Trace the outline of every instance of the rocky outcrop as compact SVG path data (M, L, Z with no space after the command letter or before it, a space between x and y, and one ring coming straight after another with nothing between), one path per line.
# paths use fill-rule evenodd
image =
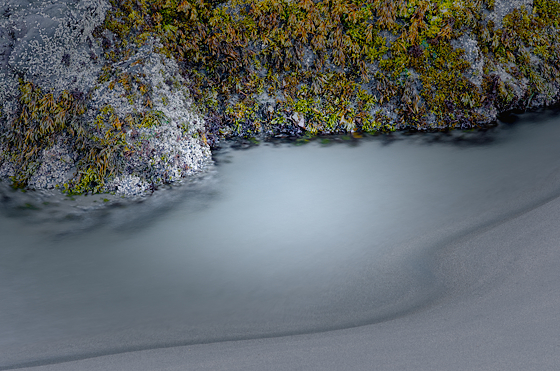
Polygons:
M121 1L112 6L106 0L6 0L0 7L0 177L10 177L17 185L35 189L61 187L70 192L114 192L127 195L141 194L167 182L173 182L202 170L210 157L210 144L224 137L308 136L343 132L374 133L398 130L442 130L483 126L495 121L501 111L547 106L558 102L560 87L560 4L557 0L415 1L377 0L366 6L340 0L333 2L239 0L220 3L201 1Z
M515 9L519 9L525 7L531 13L533 9L533 0L495 0L494 3L493 9L485 14L488 20L492 20L498 29L503 26L502 21L505 16L509 14Z
M210 157L209 146L203 141L204 121L194 110L176 62L154 51L155 41L151 40L128 59L117 63L106 58L101 39L94 37L94 31L100 31L110 4L103 0L43 0L39 1L9 0L0 7L0 119L2 139L0 158L0 177L20 175L18 180L31 189L65 187L69 192L110 191L128 195L140 194L162 183L174 181L203 169ZM72 116L68 114L60 127L34 143L14 140L23 129L21 122L22 110L38 110L37 105L22 108L21 85L31 83L37 100L51 97L54 102L65 93L74 101L83 101L85 108L83 114ZM90 179L92 174L108 164L112 167L104 179ZM112 152L105 164L99 165L94 157L104 157L102 145L110 147ZM66 128L70 125L84 129L80 136L71 135ZM120 76L127 76L126 87L111 77L117 71ZM39 119L27 124L38 131L41 124ZM32 154L26 159L17 158L18 150ZM80 151L89 150L96 152L88 158ZM118 124L118 134L113 124ZM138 93L140 87L147 90ZM150 105L143 104L147 98Z
M154 51L154 41L146 44L131 57L113 66L118 70L118 75L130 77L129 84L115 83L111 80L97 86L90 99L94 114L86 116L87 121L96 121L95 113L106 107L112 107L115 115L124 118L133 116L144 109L144 98L141 93L133 94L142 86L150 91L150 106L149 113L157 114L158 123L149 125L133 125L126 131L125 142L134 150L128 151L122 173L110 181L106 190L127 194L142 193L155 185L175 181L202 170L211 155L208 145L204 141L204 122L201 116L195 113L183 78L175 61Z
M47 1L7 0L0 8L0 82L0 96L5 113L11 113L18 90L18 79L31 81L40 86L59 94L64 90L88 91L94 87L101 67L103 51L92 35L94 29L103 23L109 5L105 0L57 1Z

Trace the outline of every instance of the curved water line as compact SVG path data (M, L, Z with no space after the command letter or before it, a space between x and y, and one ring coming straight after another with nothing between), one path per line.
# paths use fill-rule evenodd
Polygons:
M106 351L101 350L72 355L38 359L34 361L16 363L6 366L0 366L0 370L4 370L61 363L123 353L154 349L159 349L177 347L198 344L205 344L218 342L277 337L324 332L372 324L393 319L416 312L430 306L439 305L454 291L452 289L439 293L439 297L432 297L408 307L404 310L395 312L388 316L364 318L360 320L354 320L314 329L303 329L299 331L284 331L270 332L256 336L251 334L247 335L226 336L218 339L203 341L192 340L163 342L119 348L115 347ZM521 216L544 205L560 196L560 189L556 188L546 196L540 197L529 204L517 209L508 211L492 219L472 224L444 238L429 246L429 256L437 256L438 252L445 250L452 246L460 245L473 238Z

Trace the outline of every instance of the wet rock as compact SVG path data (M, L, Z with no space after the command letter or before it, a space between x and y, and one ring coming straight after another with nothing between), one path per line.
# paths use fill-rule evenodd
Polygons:
M469 62L470 66L469 70L465 72L467 77L473 84L480 88L483 80L483 73L484 59L477 42L473 35L465 34L459 38L452 41L454 48L462 48L465 52L465 58L467 62Z
M204 141L204 119L193 111L189 94L185 87L185 82L175 61L155 52L154 48L158 46L156 41L152 40L144 45L135 55L118 65L120 73L141 78L142 83L151 88L152 112L159 112L164 121L157 125L126 131L126 141L131 150L127 155L126 164L132 178L118 177L109 183L108 190L126 194L134 194L138 188L129 186L133 177L141 189L146 190L148 184L157 184L173 182L202 170L211 157L209 147ZM131 101L122 85L117 84L111 88L111 82L104 82L93 92L90 103L91 109L87 121L95 121L95 116L103 107L111 106L117 116L124 117L145 110L141 95Z
M33 81L42 87L59 93L63 90L75 90L86 91L94 86L100 65L92 60L91 55L98 57L102 55L102 50L99 44L93 37L93 30L103 23L106 11L110 8L108 2L103 0L66 0L50 1L46 0L30 2L10 0L0 9L1 48L2 52L0 78L5 85L0 88L0 97L11 97L17 85L17 76L27 81Z
M117 171L107 178L105 190L127 195L136 195L154 188L159 184L173 182L202 170L211 159L206 129L215 137L232 128L221 130L219 120L205 128L205 118L195 110L180 69L175 60L158 53L159 41L152 37L141 46L131 48L131 55L117 62L106 58L104 52L117 44L116 36L104 29L101 37L94 37L94 30L103 24L106 13L112 5L106 0L5 0L0 5L0 135L4 134L21 107L18 102L19 79L32 82L44 92L57 96L65 91L87 102L87 111L79 120L90 136L99 139L111 133L110 124L99 125L99 118L107 108L122 122L123 141ZM441 112L421 111L422 105L428 98L422 95L423 84L420 69L408 68L396 79L364 83L362 89L379 100L368 109L370 115L388 129L442 129L487 124L495 119L499 111L547 105L557 100L560 89L559 84L542 77L550 66L531 50L519 51L527 54L533 72L532 81L520 74L514 57L494 58L477 39L475 30L465 30L464 34L451 42L454 49L464 49L464 55L457 54L457 58L464 58L470 67L455 71L474 85L473 94L442 102L449 92L440 100ZM30 168L29 188L51 188L76 178L80 157L63 132L56 145L41 149L37 159ZM269 135L296 137L308 130L325 134L337 130L352 132L360 129L353 118L343 113L338 119L337 128L324 127L314 128L314 121L288 107L283 114L277 105L286 103L282 96L264 89L256 98L261 106L262 119L271 121L275 114L284 115L275 129L267 128ZM482 24L490 20L496 30L503 26L504 17L515 9L523 8L532 13L533 0L496 0L492 11L484 11ZM0 177L13 176L16 169L5 146L0 148ZM309 70L317 57L311 48L304 45L301 59L302 67ZM423 44L412 46L408 52L414 58L420 58L435 40L428 38ZM145 114L157 115L157 123L135 126L129 122ZM388 74L376 62L364 66L364 73L373 76ZM392 32L383 29L380 33L389 49L399 36ZM325 68L338 73L347 73L349 69L328 62ZM434 83L433 94L443 91L442 85ZM485 81L495 85L490 93L486 92ZM127 85L117 81L123 76L129 78ZM266 71L262 68L256 71L263 77ZM228 98L240 99L241 93ZM411 123L406 122L405 117L412 117ZM451 122L444 116L450 112ZM249 45L256 53L258 47ZM109 70L111 76L102 78ZM390 52L381 58L390 58ZM469 114L474 118L467 120Z

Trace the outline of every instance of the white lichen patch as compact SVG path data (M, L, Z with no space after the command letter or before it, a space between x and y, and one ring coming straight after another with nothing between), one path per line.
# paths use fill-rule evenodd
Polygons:
M192 103L176 62L154 51L159 45L152 39L139 49L137 53L127 60L116 65L120 75L138 76L142 83L151 88L150 97L152 105L149 109L144 105L143 96L125 90L121 84L112 84L111 80L102 84L93 92L90 104L94 109L89 113L89 120L93 122L94 116L104 107L111 106L116 115L122 118L142 112L158 112L164 120L157 125L138 128L129 128L125 137L130 149L126 156L125 173L130 176L137 177L143 181L136 184L150 184L155 185L168 182L173 182L202 170L211 157L210 150L204 139L204 122L201 116L194 111ZM131 195L140 189L148 189L145 187L131 187L128 179L126 185L120 186L119 182L129 178L117 177L107 185L107 190ZM132 82L135 88L138 82Z
M456 48L462 49L465 51L464 58L470 64L470 68L465 72L465 76L475 85L480 88L483 80L483 73L484 59L477 42L471 35L466 34L452 41L452 45Z
M519 9L524 6L530 13L532 10L533 0L495 0L494 7L493 11L489 13L487 18L493 21L496 28L502 28L502 21L505 16L515 9Z
M138 176L128 175L124 175L122 176L117 176L108 184L108 188L112 188L117 195L134 196L142 195L148 190L150 185L145 181Z
M62 185L76 175L76 169L74 163L75 154L71 153L68 147L61 143L59 143L48 149L43 150L39 163L40 164L38 168L30 179L28 185L29 188L34 189L51 189Z
M94 69L100 68L98 61L102 54L102 49L92 35L95 28L103 23L109 4L104 0L50 0L34 1L24 6L24 1L8 0L0 9L0 15L2 32L1 36L4 51L0 65L0 77L6 85L0 88L0 97L12 95L17 85L16 75L27 81L33 81L43 88L58 92L65 90L86 91L93 86L97 74Z

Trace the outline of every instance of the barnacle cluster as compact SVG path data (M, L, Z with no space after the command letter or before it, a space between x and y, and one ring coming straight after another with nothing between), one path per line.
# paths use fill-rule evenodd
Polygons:
M89 151L79 150L80 155L86 155L78 164L81 176L64 185L69 191L78 192L113 190L128 194L141 193L160 184L177 180L201 169L204 158L209 158L210 154L203 138L198 138L203 127L203 122L198 114L191 109L188 92L184 86L185 82L177 72L177 66L175 62L153 51L154 43L149 43L118 63L106 65L99 77L99 83L91 93L89 104L95 109L84 119L90 123L91 145ZM91 184L98 184L96 189Z

